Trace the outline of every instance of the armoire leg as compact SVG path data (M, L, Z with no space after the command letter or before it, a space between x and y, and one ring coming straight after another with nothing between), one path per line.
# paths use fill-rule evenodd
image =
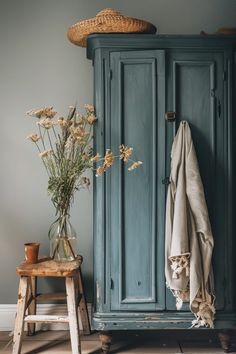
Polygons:
M102 333L101 331L99 336L101 341L102 346L102 350L104 354L108 354L109 352L112 340L112 334L111 332L107 332L103 331Z
M231 337L229 333L227 332L219 332L218 335L219 341L220 339L221 346L225 353L229 353L231 348Z

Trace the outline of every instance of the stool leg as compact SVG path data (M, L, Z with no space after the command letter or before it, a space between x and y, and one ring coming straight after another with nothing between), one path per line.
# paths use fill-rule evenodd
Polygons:
M28 315L35 315L36 313L36 304L37 286L37 277L33 277L33 276L28 278L29 283L29 287L30 291L28 293L28 301L31 297L31 303L29 304L28 311ZM34 335L35 334L35 330L36 324L34 323L27 323L27 335L30 336Z
M27 297L28 285L28 281L27 277L22 276L20 279L18 295L17 310L15 322L14 334L13 341L13 349L12 354L19 354L21 350L22 342L22 337L24 329L24 318L26 305Z
M85 296L84 289L82 274L81 269L79 269L78 282L79 288L79 292L81 296L81 298L79 304L80 315L83 328L83 333L87 335L89 335L91 334L91 330L89 316L88 312L87 303Z
M79 324L78 318L77 303L75 287L75 282L74 278L70 277L66 277L66 287L67 299L67 303L69 322L70 333L72 352L74 354L81 354L81 345L80 341Z

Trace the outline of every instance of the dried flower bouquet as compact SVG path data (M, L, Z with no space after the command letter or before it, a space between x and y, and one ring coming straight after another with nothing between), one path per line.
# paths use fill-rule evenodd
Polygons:
M131 157L133 152L131 147L123 145L119 146L119 155L115 156L110 149L106 150L105 156L102 156L98 153L94 156L92 145L92 137L93 126L97 119L95 115L95 111L93 105L84 105L85 111L84 115L77 112L76 107L70 107L69 113L67 117L60 117L56 118L57 112L51 107L30 110L27 114L37 118L37 122L38 132L30 134L27 138L31 140L36 145L41 159L48 175L48 192L55 207L59 222L59 234L63 234L67 233L65 220L69 213L75 192L90 185L90 179L84 176L84 172L89 169L93 169L96 171L96 176L101 176L109 168L113 165L115 159L118 158L126 162L132 162L128 169L130 171L138 167L143 163L140 161L133 161ZM67 246L74 259L76 250L72 246L68 238L63 241L69 244ZM51 255L54 258L59 246L59 241L54 246ZM99 165L94 168L95 163Z

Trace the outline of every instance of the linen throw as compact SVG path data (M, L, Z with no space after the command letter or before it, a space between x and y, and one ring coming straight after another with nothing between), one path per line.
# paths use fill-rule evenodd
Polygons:
M166 210L165 251L165 267L166 285L172 292L176 299L176 309L181 309L183 302L189 302L190 309L196 318L192 323L192 326L197 327L204 326L213 328L213 324L215 311L214 305L213 282L213 275L211 263L212 253L214 243L208 213L205 197L194 146L191 135L190 127L186 121L182 121L180 125L172 146L171 157L171 166L170 183L168 188Z

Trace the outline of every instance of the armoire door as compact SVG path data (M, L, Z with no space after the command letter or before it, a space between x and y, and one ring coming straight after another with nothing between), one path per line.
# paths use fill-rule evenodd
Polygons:
M167 103L168 109L176 112L176 119L175 123L168 123L167 132L167 174L169 174L170 158L171 145L181 120L187 120L190 126L199 164L199 168L203 183L213 232L215 246L213 252L213 268L215 275L215 282L216 304L217 310L223 309L226 298L224 294L226 277L227 275L225 257L225 239L227 236L227 183L227 144L225 143L227 135L226 97L227 93L224 89L226 86L226 76L224 72L224 54L215 52L192 52L176 51L172 50L167 56L168 78L168 93ZM173 310L176 308L174 299L172 294L167 289L166 304L168 310ZM184 310L189 310L188 306L184 306Z
M111 310L138 311L149 311L165 309L164 252L164 209L165 189L162 183L165 172L165 123L164 119L165 107L165 53L161 50L140 51L114 52L110 54L110 138L111 148L114 152L121 143L133 147L133 160L142 160L143 164L139 169L129 172L126 168L131 164L120 162L114 165L110 172L110 180L107 174L107 185L109 198L107 202L110 206L110 230L111 248L110 252L111 290Z

